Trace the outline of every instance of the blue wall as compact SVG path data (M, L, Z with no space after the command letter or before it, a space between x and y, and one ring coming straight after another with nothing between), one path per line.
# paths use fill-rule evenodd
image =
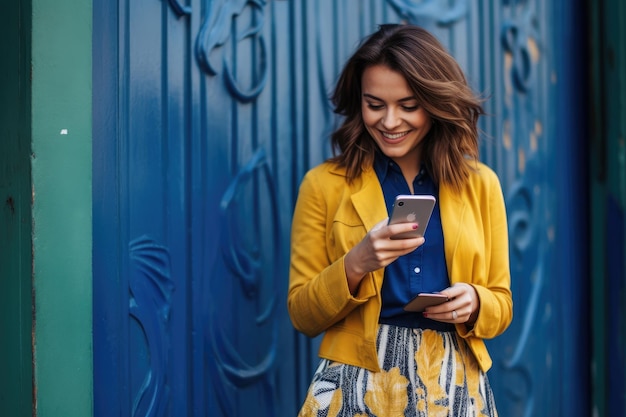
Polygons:
M498 172L503 185L509 218L515 319L507 333L488 343L495 361L490 376L502 416L588 415L589 368L589 343L569 326L588 329L588 314L578 306L586 304L588 263L586 231L580 231L580 218L587 215L585 207L574 203L587 197L586 172L580 165L585 151L585 92L584 56L562 46L583 42L584 31L577 31L584 11L565 0L418 2L395 0L290 2L276 1L98 1L94 2L94 242L94 292L95 416L165 415L294 415L304 396L316 358L317 341L300 336L291 327L285 308L290 218L298 186L305 171L329 155L328 136L336 121L326 99L338 72L360 38L384 22L410 21L431 29L460 61L475 89L488 95L481 158Z

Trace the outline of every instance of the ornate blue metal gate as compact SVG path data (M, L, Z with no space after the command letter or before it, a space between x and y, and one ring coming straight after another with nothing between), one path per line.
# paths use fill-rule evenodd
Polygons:
M584 325L587 321L575 304L583 301L583 269L572 268L567 258L572 255L585 262L580 245L569 237L582 209L561 206L574 195L569 181L585 178L574 168L580 158L582 121L568 114L557 97L580 79L572 54L560 50L559 43L576 18L571 13L564 24L555 25L556 15L568 1L406 0L246 0L95 0L94 5L94 301L95 416L294 416L306 390L316 355L316 344L293 331L285 307L290 219L302 173L329 155L327 136L336 122L326 99L341 65L360 39L383 22L411 21L434 31L460 61L476 89L489 93L482 158L500 174L509 211L515 318L509 332L489 343L495 360L491 377L502 416L587 415L587 373L575 374L588 359L587 347L570 330L569 320ZM565 156L559 154L562 145L569 147Z

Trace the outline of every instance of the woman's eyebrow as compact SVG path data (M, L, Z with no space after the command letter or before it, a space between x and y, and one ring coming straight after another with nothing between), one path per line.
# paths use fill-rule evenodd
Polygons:
M373 95L368 93L364 93L363 96L369 98L373 100L381 101L385 101ZM397 101L400 102L404 102L414 100L416 100L416 97L412 96L410 96L408 97L402 98Z
M383 101L383 100L379 98L368 93L364 93L363 95L364 97L379 101Z

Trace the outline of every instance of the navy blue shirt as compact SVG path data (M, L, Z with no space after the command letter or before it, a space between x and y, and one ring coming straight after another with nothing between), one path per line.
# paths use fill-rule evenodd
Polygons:
M385 268L384 279L382 289L382 308L379 322L414 328L425 328L446 331L454 331L453 325L424 318L421 313L406 312L402 309L416 294L423 292L437 292L449 287L449 280L444 251L444 240L438 200L438 187L432 180L427 171L423 167L413 181L414 195L433 195L437 198L425 235L425 243L414 251L399 258ZM398 165L391 159L377 152L374 165L375 171L381 184L388 213L391 213L395 198L398 194L411 194L410 189Z

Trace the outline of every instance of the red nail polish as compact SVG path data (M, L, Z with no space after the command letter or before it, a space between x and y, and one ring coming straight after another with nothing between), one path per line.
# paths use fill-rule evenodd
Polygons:
M425 318L429 317L428 316L428 313L424 312L422 313Z
M416 224L415 223L412 227L414 230L418 228L418 225Z

